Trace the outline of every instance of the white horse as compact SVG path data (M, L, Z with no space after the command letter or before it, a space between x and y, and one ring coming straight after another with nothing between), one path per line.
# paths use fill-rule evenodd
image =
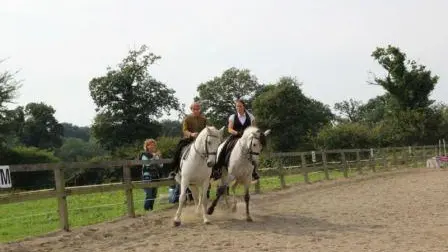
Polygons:
M263 132L258 128L254 126L246 128L241 138L237 140L235 145L231 152L227 168L227 172L223 169L221 181L217 194L217 198L212 203L207 212L210 216L213 213L219 199L226 191L228 185L233 181L235 181L231 188L233 196L233 202L232 211L236 212L236 200L235 189L240 184L244 185L245 193L244 198L246 205L246 218L248 222L252 221L249 210L249 198L250 200L249 190L252 179L252 173L254 168L254 164L258 166L259 164L259 155L261 152L265 143L265 137L272 131L269 129ZM224 143L218 148L218 155L222 150Z
M182 210L186 200L186 191L188 186L190 188L195 204L197 207L196 212L199 213L199 207L202 205L203 222L208 225L209 221L206 215L207 199L207 191L209 186L212 169L216 162L216 156L219 145L223 140L223 136L224 126L219 130L212 126L207 126L199 133L194 142L187 146L181 156L180 171L175 177L176 181L180 184L181 188L179 200L179 206L174 218L174 225L178 227L181 223L180 216L181 218ZM198 189L203 190L200 198Z

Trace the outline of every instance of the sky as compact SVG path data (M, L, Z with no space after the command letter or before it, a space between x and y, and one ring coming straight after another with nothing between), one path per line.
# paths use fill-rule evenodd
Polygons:
M370 55L376 47L397 46L410 58L426 66L441 78L431 97L437 101L446 102L448 90L446 77L448 73L448 30L443 24L448 24L448 0L377 0L373 1L351 0L243 0L209 1L203 0L176 1L134 0L80 0L72 1L50 0L0 0L0 59L7 59L0 66L0 71L19 71L15 77L23 82L15 103L9 107L24 105L30 102L43 102L54 107L56 120L82 126L92 125L95 114L95 105L90 96L88 85L91 79L105 74L108 66L116 67L130 50L146 43L153 53L162 57L150 69L151 75L176 91L176 97L183 103L190 104L197 92L196 87L231 67L247 68L264 84L273 83L283 76L293 76L303 83L302 89L306 95L333 107L334 103L352 98L363 101L385 93L381 87L367 84L372 80L372 73L383 77L385 72Z

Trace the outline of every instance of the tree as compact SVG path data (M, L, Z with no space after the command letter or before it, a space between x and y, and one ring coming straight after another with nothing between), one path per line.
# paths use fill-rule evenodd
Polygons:
M90 128L88 127L82 127L69 123L62 123L63 129L64 134L63 132L64 137L69 138L77 138L81 139L85 141L89 141L90 137Z
M176 137L176 138L182 135L182 124L180 121L174 120L162 120L161 123L162 129L161 136L172 137Z
M305 148L308 143L308 136L317 134L318 130L330 122L333 116L329 107L315 100L305 96L300 88L300 84L296 79L288 77L281 77L277 84L268 85L261 94L256 97L253 102L253 110L258 125L263 128L272 130L272 147L277 151L288 151L296 149L300 147Z
M12 103L15 98L16 98L18 89L21 87L20 83L15 79L13 74L7 71L0 73L0 147L2 147L5 143L11 136L11 131L13 128L11 124L13 121L11 117L15 112L7 109L6 105ZM0 60L0 64L4 61Z
M156 120L165 112L169 115L172 109L179 110L179 104L178 100L174 95L175 91L169 88L163 83L153 78L149 73L149 66L161 58L148 51L148 47L144 45L138 50L130 50L128 56L118 65L118 69L114 69L108 68L106 75L94 78L89 82L89 87L91 96L96 105L97 115L92 126L92 132L101 145L107 149L112 150L122 145L131 144L138 140L140 141L146 138L158 136L161 130L160 124Z
M376 147L375 136L376 131L364 124L357 122L351 122L347 123L344 123L333 126L331 125L327 125L320 130L316 136L311 138L313 142L316 149L342 149L346 148L350 149L355 148L369 148Z
M334 108L337 111L345 118L350 122L357 122L361 120L362 114L362 110L361 112L362 105L363 105L361 101L355 100L351 98L347 102L347 100L337 103L335 103Z
M391 94L393 98L397 101L399 109L407 109L426 108L434 102L429 100L429 95L434 89L439 77L437 76L432 76L431 71L427 70L425 66L419 65L413 60L407 60L405 53L401 52L399 48L390 45L386 48L379 48L378 46L371 56L387 71L387 75L384 79L375 77L373 82L371 84L380 85Z
M361 119L364 122L372 125L381 122L386 116L390 114L392 110L395 106L393 105L393 101L390 94L386 92L386 94L374 97L368 100L366 104L365 104L360 107Z
M246 100L247 109L250 110L251 102L255 95L262 87L255 76L250 73L250 70L246 69L238 69L233 67L224 71L221 76L214 77L213 79L199 85L197 89L199 95L194 99L197 101L201 101L203 111L211 123L215 125L227 125L227 119L230 114L235 113L235 99L242 98Z
M54 116L55 111L53 107L42 102L40 103L31 103L27 104L24 110L24 117L23 130L20 136L21 142L27 146L33 146L42 149L54 149L60 147L62 144L63 131L63 127Z
M60 148L55 151L55 155L63 161L72 162L88 161L94 157L107 155L108 153L104 150L97 144L92 142L85 141L79 138L68 137L64 139L64 143Z

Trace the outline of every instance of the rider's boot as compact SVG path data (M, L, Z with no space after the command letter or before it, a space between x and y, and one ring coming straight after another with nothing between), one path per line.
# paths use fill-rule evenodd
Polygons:
M169 173L168 178L169 179L174 179L177 174L179 170L179 166L178 162L179 163L176 158L175 158L172 164L172 171Z

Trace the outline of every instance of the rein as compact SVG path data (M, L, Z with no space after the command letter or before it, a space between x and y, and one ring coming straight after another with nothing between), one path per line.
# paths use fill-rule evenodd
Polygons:
M212 137L219 138L219 136L208 134L207 133L205 140L205 153L201 153L197 148L196 145L196 140L193 144L193 147L196 153L197 152L203 159L207 159L210 155L215 155L218 153L216 152L209 152L208 147L208 146L207 142L209 137Z
M252 144L254 139L256 139L260 141L260 138L253 135L250 140L250 146L249 148L245 148L245 146L241 144L240 139L238 139L238 141L243 152L247 157L249 161L253 162L253 158L252 157L253 155L258 156L260 155L260 152L256 152L252 151ZM246 150L248 151L245 151Z

